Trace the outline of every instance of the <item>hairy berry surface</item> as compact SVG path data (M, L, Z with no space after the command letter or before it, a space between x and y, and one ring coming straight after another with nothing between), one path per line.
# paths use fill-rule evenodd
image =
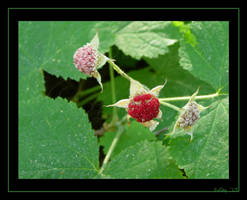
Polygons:
M185 112L181 115L178 122L179 122L179 127L188 128L186 127L191 127L200 117L200 111L197 106L195 102L191 102L187 104L184 108L185 108Z
M73 57L74 59L74 63L77 69L82 72L89 75L95 70L96 58L97 58L96 51L89 45L84 45L84 46L78 49L77 50L74 55Z
M144 122L152 120L152 119L157 117L159 112L159 108L160 104L158 98L155 97L150 94L142 94L144 95L139 95L133 98L130 102L128 106L128 113L131 117L135 118L138 122Z

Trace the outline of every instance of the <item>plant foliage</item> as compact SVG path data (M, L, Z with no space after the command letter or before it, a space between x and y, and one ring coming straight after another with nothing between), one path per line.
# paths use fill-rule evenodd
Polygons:
M19 127L18 131L19 149L19 178L68 178L75 179L98 178L166 178L170 179L223 178L229 178L229 100L228 96L229 40L229 22L190 22L185 24L181 22L144 22L135 21L133 22L19 22ZM185 130L177 129L170 139L165 140L166 130L159 135L131 119L129 125L123 125L123 131L107 165L102 173L99 173L102 166L98 159L103 154L98 150L103 146L103 153L107 154L118 131L118 127L111 125L113 112L111 108L102 106L102 118L106 121L103 126L106 130L103 136L97 138L88 118L87 112L81 106L80 99L69 101L60 97L54 99L45 95L45 87L44 70L49 73L65 80L69 78L79 82L86 82L87 76L79 72L73 64L73 53L79 48L90 41L98 31L100 43L99 51L107 56L111 50L114 60L126 71L128 75L150 88L163 84L167 80L166 86L161 90L159 97L164 98L182 96L191 96L200 85L199 95L207 95L220 91L220 95L214 98L202 99L196 102L209 107L206 111L201 113L201 117L193 128L193 140L191 141ZM86 91L81 91L105 105L113 104L112 80L104 79L103 83L104 93L96 92L92 96ZM178 112L168 107L160 106L163 114L156 131L166 128L171 131L178 116ZM120 76L115 76L115 99L120 100L129 98L129 81ZM116 108L119 120L127 114L124 109ZM173 104L181 109L188 101L178 101ZM106 65L99 72L105 73ZM139 66L139 62L146 63ZM91 102L84 99L83 102Z

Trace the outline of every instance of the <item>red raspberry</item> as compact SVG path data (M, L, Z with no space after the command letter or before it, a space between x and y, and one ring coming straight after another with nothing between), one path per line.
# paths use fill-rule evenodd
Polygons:
M130 102L128 106L128 113L131 117L135 118L138 122L144 122L152 120L154 118L156 118L159 112L159 108L160 104L158 98L155 97L150 94L142 94L144 95L139 95L133 98Z
M89 45L84 45L84 46L78 49L77 50L74 55L73 57L74 59L74 63L76 67L79 71L84 72L84 73L90 75L94 70L95 72L95 66L97 58L97 52Z

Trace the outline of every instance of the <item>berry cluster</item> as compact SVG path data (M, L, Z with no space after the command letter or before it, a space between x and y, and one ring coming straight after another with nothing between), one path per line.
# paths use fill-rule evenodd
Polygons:
M200 117L200 110L198 108L197 104L193 101L191 102L190 102L184 107L185 111L179 118L178 121L178 127L187 128L192 126Z
M128 105L128 113L131 117L135 118L138 122L144 122L152 120L152 119L157 117L159 112L159 108L160 104L158 98L155 97L150 94L142 94L144 95L139 95L134 97L130 102Z
M97 59L97 51L96 51L88 44L80 48L76 51L73 57L74 59L74 63L76 67L79 71L83 72L86 74L91 75L92 72L94 72Z

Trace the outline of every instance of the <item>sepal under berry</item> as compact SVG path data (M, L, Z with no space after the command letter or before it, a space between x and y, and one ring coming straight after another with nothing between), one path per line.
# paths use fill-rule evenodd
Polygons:
M161 89L164 89L162 88L166 85L167 81L166 79L165 82L163 85L159 85L152 89L151 89L150 93L155 96L158 97Z
M149 89L144 85L137 81L133 79L130 82L130 94L129 98L134 98L135 96L144 94L148 93L148 91Z
M96 79L99 84L101 88L101 94L103 91L103 86L101 82L101 77L100 73L96 70L92 73L92 76Z
M123 99L119 101L114 104L110 105L106 105L106 107L113 107L113 106L121 108L127 108L130 101L129 99Z
M150 131L154 131L157 126L158 126L159 122L154 120L150 120L150 121L140 123L142 124L146 127L149 128Z

